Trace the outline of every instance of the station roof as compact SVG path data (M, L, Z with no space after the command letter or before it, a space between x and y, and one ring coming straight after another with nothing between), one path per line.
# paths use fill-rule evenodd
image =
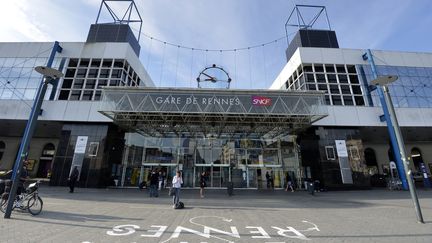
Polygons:
M281 135L291 134L297 130L306 128L316 121L328 115L324 100L324 93L317 91L256 90L201 89L189 88L108 87L107 87L103 89L102 102L99 112L110 118L117 124L128 131L136 131L143 134L157 137L183 134L220 137L224 135L228 137L250 135L264 136L272 138Z

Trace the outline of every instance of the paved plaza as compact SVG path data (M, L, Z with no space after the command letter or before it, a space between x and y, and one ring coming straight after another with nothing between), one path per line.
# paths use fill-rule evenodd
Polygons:
M187 208L180 210L174 210L166 191L162 191L159 198L149 198L147 191L140 191L136 189L84 189L78 188L76 193L70 195L64 187L43 187L39 190L44 201L43 213L37 216L32 216L24 212L14 211L10 220L0 218L0 242L88 242L95 243L118 242L295 242L309 241L320 242L432 242L432 191L419 191L420 200L426 224L417 224L415 214L408 192L378 190L360 191L322 192L312 196L304 192L236 190L234 196L228 197L224 190L207 190L205 198L201 199L197 190L182 190L181 197Z

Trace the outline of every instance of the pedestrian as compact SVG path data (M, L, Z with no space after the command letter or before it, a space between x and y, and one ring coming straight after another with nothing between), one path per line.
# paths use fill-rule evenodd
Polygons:
M162 171L159 171L158 174L158 188L159 192L161 190L163 186L163 182L164 178L163 179Z
M287 190L290 189L292 193L293 191L294 193L293 182L288 172L287 176L286 181L287 179L287 183L285 191L289 191Z
M172 184L172 188L174 189L173 202L173 207L174 209L176 205L180 200L179 195L180 197L180 190L181 186L183 183L180 171L177 171L175 176L173 177Z
M206 173L204 172L202 172L200 176L200 181L199 179L200 185L200 197L203 198L204 198L204 189L206 186Z
M150 197L158 197L158 191L157 189L159 181L159 177L155 170L153 170L150 176Z
M266 176L265 174L267 186L268 190L270 187L270 176L268 171L266 171Z
M78 166L74 166L74 167L70 175L68 180L69 182L69 186L70 190L69 193L73 193L74 191L75 185L78 179L79 175L79 173Z
M272 169L270 172L270 183L271 189L274 189L274 175Z

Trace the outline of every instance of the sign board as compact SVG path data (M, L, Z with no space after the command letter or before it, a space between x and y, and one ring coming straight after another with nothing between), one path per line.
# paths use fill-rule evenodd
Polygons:
M337 154L339 158L338 157L341 172L342 180L343 184L353 184L352 172L350 163L349 161L347 148L345 140L335 140Z
M335 140L337 153L339 157L348 157L348 154L345 140Z
M85 154L86 148L87 146L88 136L78 136L77 139L74 152L76 154Z

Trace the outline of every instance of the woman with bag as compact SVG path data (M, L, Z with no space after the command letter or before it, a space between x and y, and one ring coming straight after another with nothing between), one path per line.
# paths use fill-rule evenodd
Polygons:
M177 171L175 176L173 177L172 184L172 190L174 191L170 192L173 194L173 208L176 208L176 204L178 203L180 199L179 199L181 184L183 184L182 178L181 176L181 172L179 171Z

